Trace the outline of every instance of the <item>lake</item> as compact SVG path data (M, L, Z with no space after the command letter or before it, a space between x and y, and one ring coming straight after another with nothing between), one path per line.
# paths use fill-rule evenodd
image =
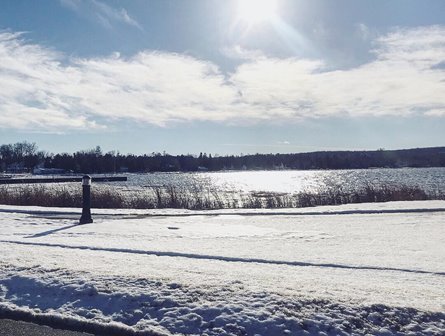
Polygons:
M381 202L398 200L445 199L445 168L402 168L396 169L340 170L316 170L300 171L294 170L250 171L199 172L181 173L177 172L165 173L126 174L128 180L124 182L113 182L93 183L92 190L97 207L162 208L210 209L223 208L299 207L362 202ZM81 200L81 183L63 183L6 185L1 188L4 195L16 195L4 197L16 197L21 204L29 204L29 199L34 199L33 205L43 205L54 204L71 207Z
M111 185L120 187L129 190L142 190L153 187L166 187L173 186L187 190L214 190L222 192L236 192L247 193L259 191L290 194L305 191L316 192L330 187L341 188L346 191L355 190L367 184L378 185L395 185L416 186L432 193L445 190L445 168L408 168L392 169L377 169L355 170L312 170L306 171L286 170L264 171L242 171L171 173L127 174L129 180L125 183L112 183Z

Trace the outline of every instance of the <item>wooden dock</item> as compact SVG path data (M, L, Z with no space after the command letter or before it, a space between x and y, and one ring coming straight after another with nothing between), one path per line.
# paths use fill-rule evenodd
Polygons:
M76 177L63 177L41 178L14 178L0 179L0 185L9 184L28 184L51 183L59 183L78 182L82 182L82 177ZM96 177L92 176L92 182L123 182L127 181L127 176L104 176Z

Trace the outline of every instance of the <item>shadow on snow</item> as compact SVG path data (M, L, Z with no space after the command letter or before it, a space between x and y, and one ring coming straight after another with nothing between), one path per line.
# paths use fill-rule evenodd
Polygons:
M82 246L74 246L62 244L33 242L25 242L5 240L0 240L0 242L13 244L34 246L55 247L70 249L111 252L116 253L125 253L145 255L151 255L163 257L177 257L202 260L212 260L228 262L252 263L278 265L305 267L317 267L343 269L362 270L390 271L425 274L445 276L445 272L436 272L421 270L414 270L390 267L372 266L362 266L348 265L329 263L318 263L294 261L276 260L271 260L256 258L249 258L233 257L209 255L164 251L135 250L122 248ZM57 230L67 229L69 227L65 227Z

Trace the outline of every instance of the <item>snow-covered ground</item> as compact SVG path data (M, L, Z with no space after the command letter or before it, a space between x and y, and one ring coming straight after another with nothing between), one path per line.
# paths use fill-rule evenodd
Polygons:
M429 201L352 205L304 209L199 211L161 210L144 211L128 210L93 210L95 223L86 225L76 225L80 210L48 208L0 206L0 316L16 316L52 324L64 324L110 335L174 335L178 334L217 335L343 335L358 334L389 335L445 335L445 201Z

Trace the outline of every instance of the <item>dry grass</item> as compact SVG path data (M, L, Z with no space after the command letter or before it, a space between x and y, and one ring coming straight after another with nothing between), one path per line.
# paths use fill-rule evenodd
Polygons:
M202 189L184 190L173 186L163 187L154 187L144 191L124 191L108 186L102 187L96 185L92 191L92 208L133 208L138 209L175 208L199 210L231 208L295 208L354 203L377 202L445 199L445 194L437 192L433 195L426 192L419 187L397 186L386 185L382 186L374 186L366 184L352 192L343 191L341 187L335 186L326 187L316 192L303 192L292 194L261 192L246 194L237 194L219 193L215 191ZM79 209L82 203L81 188L67 188L62 186L28 185L20 186L0 186L0 204L32 206L74 207Z

